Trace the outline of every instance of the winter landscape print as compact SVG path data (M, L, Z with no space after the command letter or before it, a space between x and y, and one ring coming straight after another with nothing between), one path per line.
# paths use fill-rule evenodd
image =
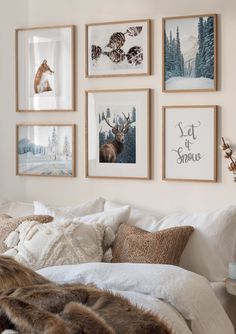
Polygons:
M216 84L216 15L196 16L163 19L163 43L164 47L163 58L164 56L163 62L164 66L163 71L163 91L212 90L216 90Z
M74 176L74 125L17 125L17 174L22 175L58 176L66 176L70 177Z

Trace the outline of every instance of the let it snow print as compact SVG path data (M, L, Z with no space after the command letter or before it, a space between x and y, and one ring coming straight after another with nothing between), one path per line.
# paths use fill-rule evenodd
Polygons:
M164 179L188 180L209 181L215 181L216 179L215 167L216 157L216 107L214 106L199 107L193 106L180 106L178 107L164 107L163 115L164 123Z
M74 125L17 125L17 175L29 175L52 176L74 176Z
M163 75L164 79L163 86L163 91L177 91L212 90L216 90L216 19L216 15L196 16L174 18L163 19L164 66Z

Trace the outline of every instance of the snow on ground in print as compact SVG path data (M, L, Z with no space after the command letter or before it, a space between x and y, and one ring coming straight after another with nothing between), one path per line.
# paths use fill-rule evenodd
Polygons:
M173 77L169 79L166 82L165 88L168 90L179 90L184 89L182 90L191 89L210 89L214 88L214 80L212 79L200 77L201 78L185 77Z
M39 155L30 157L30 153L28 152L29 153L19 155L19 173L22 174L26 174L47 175L70 176L72 176L72 159L64 160L66 159L50 160L46 159L42 156Z

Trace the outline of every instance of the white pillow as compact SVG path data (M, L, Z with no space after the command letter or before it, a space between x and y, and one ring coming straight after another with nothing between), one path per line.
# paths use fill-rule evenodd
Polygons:
M6 240L6 244L13 247L4 253L4 255L13 256L16 260L30 267L35 270L50 266L73 264L92 262L101 262L103 258L103 241L106 227L99 224L88 224L78 221L68 221L61 223L54 222L46 224L40 224L35 221L27 221L22 223L15 231L10 234ZM19 238L15 237L18 231Z
M130 207L128 206L123 206L119 208L118 208L108 211L90 215L80 217L80 221L90 224L98 223L111 228L115 235L121 223L125 223L128 221L130 214Z
M151 213L151 212L134 207L130 206L130 216L127 222L128 224L133 225L148 231L153 229L158 223L158 222L163 216L163 215ZM119 208L123 206L122 204L115 202L106 200L104 206L104 212L110 211Z
M47 206L47 205L37 201L34 201L34 214L38 214L47 215L53 216L57 221L63 221L67 219L72 219L77 217L96 213L100 212L104 210L104 204L105 200L102 198L98 198L94 200L93 200L83 203L78 206L74 207L53 207Z
M16 217L23 216L32 215L34 211L33 205L32 203L28 203L16 201L11 201L5 200L2 198L0 198L0 213L4 213L9 215L12 217Z
M156 231L167 228L177 226L191 225L195 228L182 255L180 262L180 266L196 273L204 276L211 281L223 281L228 275L228 262L236 260L236 206L229 206L224 208L202 212L198 212L190 214L172 214L165 217L159 221L157 225L151 231Z

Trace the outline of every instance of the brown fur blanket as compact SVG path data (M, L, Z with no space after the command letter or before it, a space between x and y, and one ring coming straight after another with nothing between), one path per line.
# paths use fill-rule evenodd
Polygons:
M24 334L28 333L41 334L138 334L171 334L171 332L163 321L160 320L158 316L143 310L133 305L125 298L97 288L93 286L80 284L60 285L51 282L28 268L23 266L12 259L8 257L0 256L0 333L7 329L14 329L19 333Z

